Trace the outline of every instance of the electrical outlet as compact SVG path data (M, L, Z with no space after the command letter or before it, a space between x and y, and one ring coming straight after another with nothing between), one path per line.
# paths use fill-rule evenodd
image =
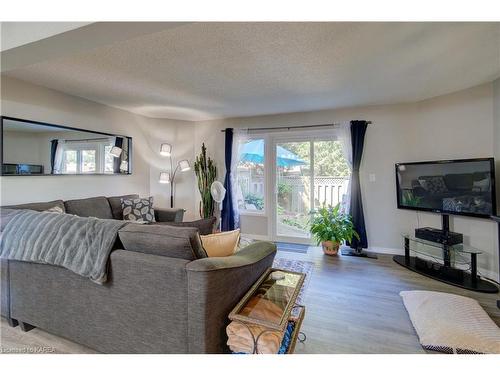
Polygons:
M369 182L375 182L376 180L376 175L374 173L370 173L369 176Z

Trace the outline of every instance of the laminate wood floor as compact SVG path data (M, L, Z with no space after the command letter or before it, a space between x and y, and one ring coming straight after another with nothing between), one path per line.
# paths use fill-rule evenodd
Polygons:
M429 290L453 293L474 298L479 302L496 323L500 326L500 311L496 306L496 300L500 298L499 294L486 294L469 291L448 285L417 274L394 263L391 255L379 255L378 260L342 256L334 257L324 256L320 248L311 247L307 254L287 252L279 252L278 256L292 259L307 260L314 263L314 269L305 298L306 315L302 328L307 337L306 342L297 344L295 353L426 353L419 344L418 339L399 295L401 290ZM52 347L56 353L93 353L90 349L46 332L38 328L26 333L22 332L19 327L13 328L2 318L0 330L0 345L5 353L11 349Z

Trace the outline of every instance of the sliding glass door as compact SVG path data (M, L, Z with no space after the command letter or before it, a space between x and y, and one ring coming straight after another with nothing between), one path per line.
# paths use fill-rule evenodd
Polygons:
M274 186L272 199L274 211L271 219L272 223L271 228L274 240L280 241L302 243L310 243L309 222L313 210L323 205L335 205L344 201L346 196L350 176L350 172L342 152L341 143L331 138L314 136L301 136L297 139L288 139L275 137L272 144L273 148L273 172L272 181Z
M294 237L302 239L309 239L309 234L307 228L310 215L312 199L311 180L311 165L310 142L277 142L275 148L276 156L275 160L276 172L276 228L276 235L279 237Z

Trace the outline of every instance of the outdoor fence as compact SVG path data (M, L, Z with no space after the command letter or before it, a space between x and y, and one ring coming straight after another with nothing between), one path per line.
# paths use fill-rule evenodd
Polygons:
M310 181L309 177L295 176L279 176L278 181L278 190L280 191L278 199L280 205L285 211L301 213L308 213L310 209L309 195L310 197ZM314 192L315 206L317 207L323 204L334 206L342 201L348 189L349 177L322 176L314 177ZM245 197L249 194L263 196L264 192L264 181L263 177L250 176L249 174L239 174L239 181L243 196Z

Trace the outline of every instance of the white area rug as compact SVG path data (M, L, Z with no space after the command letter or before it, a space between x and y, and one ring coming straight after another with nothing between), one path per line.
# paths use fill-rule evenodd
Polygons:
M402 291L400 295L408 312L421 344L426 349L449 353L463 354L480 353L500 354L500 329L476 301L470 298L452 294L427 291Z

